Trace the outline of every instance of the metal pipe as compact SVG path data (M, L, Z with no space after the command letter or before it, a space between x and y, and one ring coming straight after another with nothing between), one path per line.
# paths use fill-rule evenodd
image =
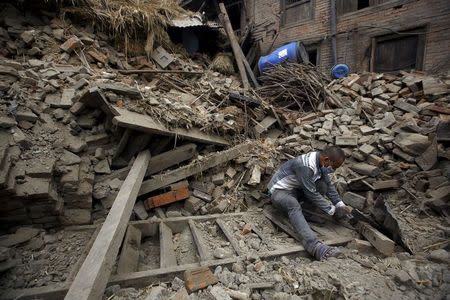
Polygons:
M337 58L336 39L336 30L337 32L336 25L336 0L330 0L330 25L331 37L331 41L332 59L333 65L337 65Z

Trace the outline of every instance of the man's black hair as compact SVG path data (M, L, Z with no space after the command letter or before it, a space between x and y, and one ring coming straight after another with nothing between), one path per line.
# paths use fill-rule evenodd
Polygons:
M344 161L345 159L345 152L339 147L335 146L332 146L328 147L320 153L327 156L333 161Z

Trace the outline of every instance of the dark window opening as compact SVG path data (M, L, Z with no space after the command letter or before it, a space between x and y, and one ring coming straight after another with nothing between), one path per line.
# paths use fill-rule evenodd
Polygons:
M373 70L376 72L389 72L401 70L409 70L413 69L417 70L421 70L423 65L424 44L425 36L420 32L424 32L424 28L420 29L416 29L408 32L404 32L404 34L393 34L375 38L375 46L374 57L372 58L373 66Z
M209 28L205 26L197 26L193 27L187 27L183 28L171 27L168 28L168 32L171 40L174 44L181 44L188 54L205 53L209 55L213 55L218 52L222 50L221 43L225 42L222 40L222 36L217 30Z
M235 32L240 30L241 24L241 12L244 8L242 7L242 3L238 2L236 2L230 5L226 5L227 12L233 29Z
M316 66L317 66L318 60L317 58L318 54L317 48L309 50L307 50L309 61L312 64Z
M336 7L337 15L342 15L347 13L356 11L369 7L378 5L388 1L390 0L336 0Z
M363 9L364 8L369 7L370 3L369 5L369 0L358 0L357 6L357 10Z
M293 24L313 19L313 0L281 0L282 24L285 25Z

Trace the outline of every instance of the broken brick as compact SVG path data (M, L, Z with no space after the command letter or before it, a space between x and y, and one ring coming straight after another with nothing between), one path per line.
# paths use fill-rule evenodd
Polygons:
M208 267L203 267L192 270L185 271L184 276L185 286L189 293L191 293L201 289L203 289L211 285L218 283L218 279L211 271Z
M190 197L190 192L188 188L189 187L183 186L177 189L155 196L151 197L146 200L144 200L144 204L147 210L152 208L161 206L185 199Z

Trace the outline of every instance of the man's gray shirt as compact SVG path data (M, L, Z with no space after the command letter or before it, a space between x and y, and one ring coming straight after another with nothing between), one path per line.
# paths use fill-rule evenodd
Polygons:
M301 189L309 200L316 204L330 215L334 214L335 206L339 207L344 205L340 196L336 190L335 186L331 182L327 170L321 170L319 162L319 152L310 152L290 160L281 165L271 179L268 185L269 192L272 193L275 189L288 190ZM327 202L321 194L316 189L316 181L321 179L327 184L327 190L326 195L333 204L326 207L318 205Z

